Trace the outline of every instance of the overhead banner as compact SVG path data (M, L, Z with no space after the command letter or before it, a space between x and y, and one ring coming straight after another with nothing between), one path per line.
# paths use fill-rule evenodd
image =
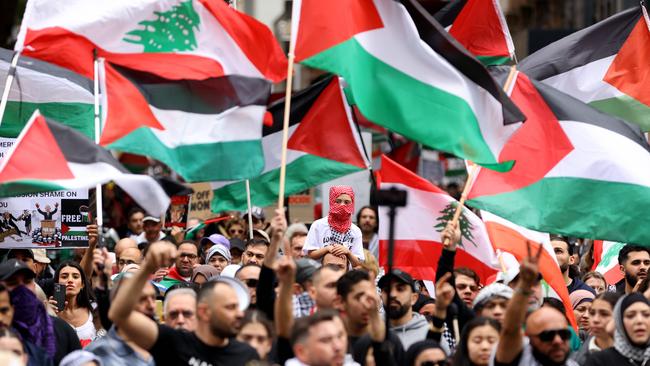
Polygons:
M90 224L88 190L70 190L63 191L35 193L0 199L0 249L17 248L40 248L87 247L89 242L85 226ZM14 138L0 138L0 163L13 144Z

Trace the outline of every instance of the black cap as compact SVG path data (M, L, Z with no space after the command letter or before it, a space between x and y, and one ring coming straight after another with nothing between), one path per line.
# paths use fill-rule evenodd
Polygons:
M245 242L242 240L238 238L231 238L230 241L230 248L233 249L237 249L241 251L242 253L245 249Z
M34 259L34 254L32 250L28 248L16 248L14 249L10 249L7 254L7 259L15 258L15 253L20 252L25 253L27 257L31 257L29 258Z
M23 273L27 279L31 279L35 278L35 274L32 269L23 262L16 259L10 259L0 264L0 281L6 280L15 275L19 273Z
M301 258L296 261L296 273L295 277L296 283L301 284L301 286L305 282L311 279L313 275L316 271L321 265L320 263L312 259L308 258Z
M408 273L399 269L394 269L391 274L387 274L381 277L378 283L379 289L383 289L389 286L391 280L396 280L403 283L408 284L415 291L415 287L414 282L412 276Z

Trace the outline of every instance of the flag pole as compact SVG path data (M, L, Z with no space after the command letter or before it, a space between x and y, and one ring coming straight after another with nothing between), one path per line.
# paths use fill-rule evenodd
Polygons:
M245 179L246 191L247 201L248 213L248 217L249 239L253 239L253 234L252 213L251 197L250 190L250 184L249 179Z
M0 125L1 125L4 115L8 101L9 94L15 75L18 60L20 56L20 51L15 51L8 71L4 89L0 102Z
M284 210L285 181L286 177L286 164L287 156L288 134L290 113L294 63L295 57L295 48L296 38L293 33L298 30L293 28L293 18L295 15L292 7L292 21L290 25L290 40L288 56L287 79L285 95L285 104L283 122L281 161L279 183L278 205L278 209Z
M457 206L453 217L451 222L454 226L458 225L458 221L470 189L473 184L473 180L479 169L479 165L470 162L471 168L468 175L458 206ZM503 89L507 94L515 79L516 73L517 72L516 65L512 65L504 86ZM445 239L444 244L445 246L449 244L449 239Z
M97 51L95 48L94 53L93 83L94 103L94 125L95 143L98 144L100 143L101 128L100 111L99 81L99 61L97 55ZM101 229L103 225L103 204L102 185L98 183L95 188L96 208L96 216L99 233L100 238L101 236Z

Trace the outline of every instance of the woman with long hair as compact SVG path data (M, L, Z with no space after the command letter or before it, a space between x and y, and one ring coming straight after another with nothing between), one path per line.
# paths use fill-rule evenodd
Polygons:
M582 365L590 354L597 352L610 347L613 345L613 340L606 328L608 324L612 319L614 308L621 295L613 292L604 292L595 297L589 310L589 336L578 351L571 356L578 364Z
M65 261L59 265L54 276L55 282L65 286L65 305L62 311L59 311L57 315L64 320L74 328L80 340L82 347L84 347L95 339L102 336L106 333L102 327L99 318L94 310L93 303L94 299L90 284L81 266L76 261ZM50 302L56 307L56 301L52 299Z
M484 317L477 317L466 324L461 334L460 339L453 361L453 366L483 366L489 364L490 357L498 341L501 328L499 322L493 319Z
M267 360L268 355L271 350L274 339L273 324L268 320L264 314L256 310L250 310L245 313L242 323L241 329L237 336L237 340L248 344L256 350L261 360Z
M650 302L641 293L633 292L623 297L619 300L614 308L613 313L615 326L613 347L589 355L584 365L588 366L609 365L623 366L627 365L634 366L647 365L650 361Z

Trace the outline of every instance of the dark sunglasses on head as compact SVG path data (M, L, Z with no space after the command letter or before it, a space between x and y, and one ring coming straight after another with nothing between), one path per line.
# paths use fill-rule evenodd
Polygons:
M549 330L543 331L537 335L535 336L538 338L543 342L552 342L557 334L560 337L562 341L567 341L571 336L571 332L567 329L556 329L554 330Z

